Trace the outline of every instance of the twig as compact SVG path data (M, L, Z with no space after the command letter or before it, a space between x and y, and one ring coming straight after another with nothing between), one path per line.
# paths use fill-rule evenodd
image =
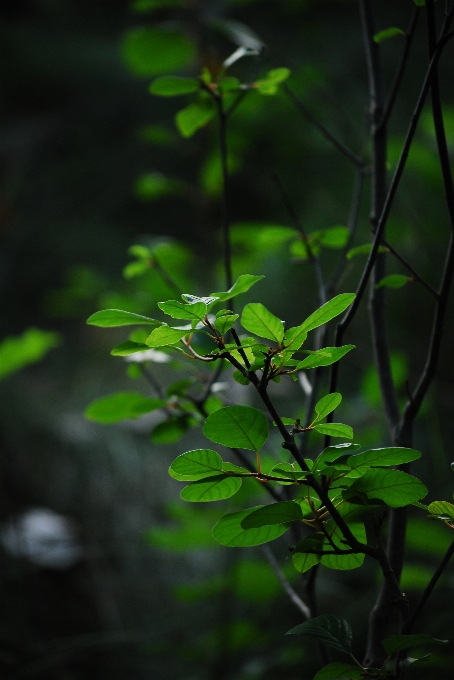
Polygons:
M382 239L382 244L407 268L414 278L416 280L422 285L438 300L438 294L436 290L417 273L407 260L404 259L386 239Z
M311 611L301 598L300 598L286 578L272 552L268 545L263 545L262 550L268 562L275 573L284 590L292 602L299 610L307 620L311 618Z
M283 89L297 108L312 125L346 157L358 167L364 167L364 161L341 142L321 123L320 123L286 84L284 84Z

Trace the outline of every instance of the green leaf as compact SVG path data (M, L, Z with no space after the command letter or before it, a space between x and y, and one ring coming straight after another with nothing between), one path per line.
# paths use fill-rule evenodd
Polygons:
M308 357L297 365L297 370L308 369L315 368L319 366L328 366L338 361L355 347L355 345L347 345L340 347L327 347L317 351L312 352Z
M348 654L352 653L351 643L352 637L351 629L347 621L334 615L323 615L314 618L289 630L286 634L300 634L312 638L337 650Z
M336 392L335 393L331 393L319 400L315 407L317 415L316 421L320 420L327 416L327 415L335 410L342 400L342 395Z
M366 493L369 499L380 499L389 506L394 508L403 507L412 503L419 501L427 495L428 491L424 484L416 478L406 473L395 470L385 470L378 468L372 468L363 476L355 481L350 487L350 491L356 491Z
M346 256L348 260L350 260L355 257L359 255L365 254L369 254L372 249L372 244L368 243L366 244L360 245L353 248L348 251ZM378 253L382 254L383 253L388 253L389 249L384 246L378 246Z
M131 341L126 341L121 343L112 349L111 355L116 356L126 356L134 353L146 351L150 349L148 345Z
M365 557L364 553L353 553L345 555L325 555L321 556L321 563L328 568L339 570L349 570L357 568L363 564ZM342 533L333 520L329 520L325 526L334 544L340 549L349 549L344 541ZM365 528L363 522L354 522L348 521L348 525L355 538L362 543L366 543L367 538ZM355 504L346 503L350 510L350 513L344 512L341 513L347 521L363 510L363 507L358 508ZM331 545L326 538L323 545L323 550L328 551L333 550Z
M313 465L313 470L318 471L330 463L345 455L348 452L360 449L361 448L359 444L347 443L342 443L334 446L330 446L323 450L322 453L318 456Z
M347 664L340 662L332 662L327 665L317 673L313 680L363 680L364 676L363 672L358 666Z
M350 233L347 227L341 225L337 225L332 227L314 232L308 235L310 241L314 241L325 247L336 249L344 248L347 243L350 235Z
M149 88L150 93L160 96L169 97L188 94L199 90L200 84L198 80L194 78L181 77L175 76L164 76L153 81Z
M390 27L376 33L373 37L374 42L379 43L394 37L398 35L405 35L405 33L402 29L395 27Z
M209 449L197 449L181 454L178 458L174 460L169 469L170 476L180 481L194 481L212 475L219 475L222 471L223 461L218 453Z
M228 313L229 314L224 314L220 316L216 316L215 327L218 332L223 335L229 331L232 328L239 316L238 314L234 314Z
M250 384L250 380L239 370L235 370L232 375L233 379L238 383L242 385L248 385Z
M340 437L349 439L353 439L353 429L349 426L344 424L338 423L328 423L324 424L318 424L314 426L314 430L322 434L327 435L331 437Z
M229 498L235 494L240 488L242 484L242 478L224 475L218 475L216 476L210 476L209 478L196 481L186 487L182 490L180 495L182 499L191 502L208 502L217 501Z
M320 555L314 553L306 552L295 552L292 556L292 560L294 568L300 573L304 573L310 569L314 566L320 563ZM323 541L323 536L320 543L313 543L313 547L317 549L322 549ZM307 537L306 541L312 540L313 537Z
M242 274L237 280L233 286L226 292L215 292L210 295L217 297L219 301L223 301L228 300L240 294L248 291L253 285L265 277L263 275L259 276L252 275L248 274Z
M158 302L158 307L166 314L174 318L185 320L195 320L202 321L207 313L207 305L203 301L185 304L174 300L163 302Z
M213 529L212 533L215 539L224 546L231 547L248 547L262 544L268 542L277 538L287 531L289 527L285 524L247 529L243 529L241 524L247 515L263 506L258 506L245 510L229 514L221 518Z
M413 449L398 447L392 447L388 448L384 448L368 450L359 454L351 456L347 462L351 469L354 469L364 465L371 466L392 466L414 461L421 457L421 453Z
M454 521L454 505L446 501L434 501L428 505L428 510L431 515L437 515L444 518L451 520L449 521Z
M173 417L163 421L154 427L151 433L151 441L156 444L170 444L179 441L187 431L189 427L189 423L187 418L177 417Z
M141 324L159 326L161 322L151 318L130 312L114 309L110 309L106 310L102 310L95 313L88 318L86 323L92 325L103 327L116 327Z
M356 296L354 293L344 293L337 296L323 305L305 320L300 327L301 331L308 332L326 323L343 312L351 305Z
M247 515L241 524L243 529L257 528L291 522L297 520L301 520L303 516L300 505L292 500L285 502L279 502L264 506Z
M404 650L427 644L439 643L447 644L448 640L437 639L425 634L417 634L413 635L392 635L381 642L388 656L391 656L396 653Z
M146 27L129 30L123 40L122 53L127 65L133 73L139 76L153 76L182 68L192 62L196 55L196 48L194 42L179 32Z
M145 342L149 348L157 348L178 343L180 340L191 332L190 330L183 330L169 327L169 326L164 325L154 329Z
M90 403L85 412L85 417L90 420L104 424L112 424L127 419L135 419L144 414L165 406L165 401L157 398L147 398L139 393L133 392L120 392L96 400Z
M183 194L186 188L184 182L173 178L167 177L157 171L139 176L135 183L134 190L135 196L142 201L153 201L161 198L167 196ZM150 253L147 258L140 257L140 259L130 263L123 269L123 274L126 279L129 279L147 272L153 265L153 255Z
M210 99L200 98L200 99L190 104L176 114L176 124L178 129L182 136L187 138L192 136L197 130L205 126L215 115L215 109L214 104Z
M57 347L60 343L60 338L59 334L34 328L29 328L20 336L10 336L3 339L0 343L0 379L4 379L9 375L23 368L28 365L40 361L50 349Z
M383 277L375 287L377 289L384 287L395 288L395 289L400 288L407 284L409 282L413 281L413 277L408 277L404 275L394 274Z
M260 303L249 303L243 310L241 321L242 326L247 330L259 336L272 340L279 343L283 340L284 334L284 326L283 322L271 313L265 306Z
M416 5L419 6L425 6L426 3L425 0L413 0Z
M266 95L275 95L278 89L278 85L286 80L290 75L291 72L288 68L282 67L280 68L274 69L268 72L266 78L257 81L253 84L259 93Z
M268 422L264 414L260 411L254 408L247 406L227 406L216 411L210 415L207 419L203 429L205 436L212 441L228 447L249 449L255 451L259 451L262 447L268 437Z

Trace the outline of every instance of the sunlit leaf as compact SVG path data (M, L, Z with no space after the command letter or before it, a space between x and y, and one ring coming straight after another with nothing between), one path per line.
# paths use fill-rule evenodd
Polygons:
M219 301L223 301L228 300L240 294L248 291L253 285L265 277L263 276L258 276L247 274L242 274L237 280L229 290L225 292L217 292L210 294L219 298Z
M435 501L430 503L428 507L428 511L433 515L437 515L450 520L450 521L454 521L454 505L446 501Z
M165 401L157 398L148 398L139 393L133 392L120 392L96 400L90 403L85 412L85 417L90 420L104 424L112 424L127 419L135 419L144 414L165 406Z
M184 337L190 333L191 331L172 328L164 325L154 329L145 342L149 348L157 348L175 344L181 340Z
M351 647L352 633L350 626L346 620L333 615L323 615L314 618L289 630L286 634L300 634L313 639L335 649L351 655L352 649Z
M289 527L284 524L247 529L243 529L241 524L247 515L263 506L257 506L257 507L229 514L221 518L213 529L213 535L219 543L228 547L246 547L258 545L268 542L277 538L287 531Z
M389 448L384 448L369 450L356 455L351 456L348 460L348 465L353 469L364 465L373 466L385 466L398 465L416 460L421 457L421 453L413 449L398 447L391 447Z
M202 301L191 304L185 304L174 300L163 302L158 302L158 307L166 314L174 318L185 320L196 320L200 321L203 320L207 312L207 305Z
M259 451L265 442L268 436L268 422L265 415L260 411L254 408L246 406L229 406L218 410L210 415L207 419L203 429L205 436L212 441L228 447L249 449L255 451Z
M213 476L200 480L194 482L183 489L180 495L182 499L191 502L209 502L221 500L229 498L235 494L240 489L242 482L241 478L220 474L222 475Z
M215 327L218 332L223 335L229 331L232 328L239 316L238 314L225 314L220 316L216 315Z
M303 332L308 332L326 323L343 312L351 305L356 296L352 292L338 295L323 305L306 319L299 328Z
M317 351L312 352L309 356L297 365L297 370L314 368L320 366L328 366L338 361L355 347L355 345L346 345L341 347L327 347Z
M313 429L322 434L327 435L331 437L340 437L349 439L353 439L353 429L349 426L344 424L338 423L327 423L323 424L319 424L315 425Z
M156 320L145 316L130 312L113 309L109 309L107 310L102 310L95 313L88 318L86 323L92 325L103 327L116 327L141 324L159 326L162 322Z
M149 350L149 346L145 344L131 341L126 341L121 343L112 349L111 354L114 356L127 356L135 353L147 351Z
M218 453L209 449L196 449L198 450L189 451L180 455L171 465L169 469L169 474L174 478L181 481L194 481L212 475L219 475L222 471L223 461Z
M260 303L250 303L244 307L241 319L241 324L245 329L254 334L274 341L278 343L282 341L284 334L284 326L283 322L270 312L265 306Z
M317 402L315 406L315 410L317 414L317 421L322 419L335 410L342 400L342 394L335 392L327 395Z

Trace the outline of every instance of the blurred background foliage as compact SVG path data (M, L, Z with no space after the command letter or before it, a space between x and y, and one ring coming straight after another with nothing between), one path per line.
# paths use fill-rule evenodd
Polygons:
M161 411L107 427L87 421L82 414L90 401L123 389L155 396L133 363L110 357L110 348L128 338L123 329L107 331L85 325L86 318L99 308L120 308L154 316L156 302L175 295L174 287L198 295L225 288L219 227L221 181L216 125L212 122L188 139L180 137L173 117L189 100L154 98L146 91L153 77L169 73L196 76L206 67L214 74L238 45L266 45L262 55L238 61L230 71L242 80L263 77L270 68L290 67L289 86L311 113L354 152L367 155L367 81L357 3L350 0L16 0L0 7L2 105L0 139L1 336L0 355L1 436L0 675L6 678L139 680L152 677L178 680L311 678L318 665L310 645L282 635L300 620L260 550L223 550L211 537L210 528L227 507L184 506L166 469L175 456L202 441L197 430L163 429ZM288 237L292 223L275 178L283 185L307 233L348 223L355 180L355 167L331 146L282 91L274 98L250 92L230 120L228 137L232 200L233 273L266 274L247 299L262 302L290 324L300 323L318 304L314 273L297 240ZM388 238L426 280L436 288L449 231L429 109L423 115L389 224ZM451 497L452 385L453 313L447 315L446 334L437 379L419 421L415 446L424 452L416 473L430 486L430 500ZM372 358L365 304L345 339L358 347L341 362L340 391L345 395L339 417L355 428L355 440L366 446L388 444ZM415 282L389 292L388 316L395 382L404 398L424 362L432 314L431 296ZM320 572L320 607L349 619L360 650L378 576L368 564L361 572ZM451 539L445 527L428 523L419 516L412 519L403 587L414 600ZM424 27L421 21L390 127L389 168L395 165L427 62ZM453 569L446 572L421 621L423 631L444 639L452 629ZM450 153L454 148L453 47L448 47L440 66ZM374 1L378 28L408 25L413 2ZM299 385L275 385L275 397L286 415L299 415L305 400ZM354 246L369 241L369 184L365 179ZM383 43L387 88L391 84L403 45L399 37ZM365 256L348 261L337 292L354 291ZM432 654L437 678L451 678L450 649ZM281 538L272 548L296 588L302 586L287 560L288 546ZM174 396L179 391L164 362L154 364L153 375ZM322 247L321 260L327 280L336 270L340 251ZM227 401L252 400L251 393L226 379ZM259 489L246 485L230 505L263 498ZM174 364L183 382L198 377L192 366ZM407 274L396 260L389 261L389 273ZM426 677L422 661L412 677ZM314 435L313 453L323 444Z

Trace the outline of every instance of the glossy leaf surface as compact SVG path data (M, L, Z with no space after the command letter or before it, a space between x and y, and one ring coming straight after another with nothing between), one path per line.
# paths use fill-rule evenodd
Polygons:
M229 406L220 409L211 414L207 419L203 431L205 436L212 441L228 447L249 449L255 451L259 451L265 442L268 436L268 423L264 414L260 411L254 408L246 406Z

